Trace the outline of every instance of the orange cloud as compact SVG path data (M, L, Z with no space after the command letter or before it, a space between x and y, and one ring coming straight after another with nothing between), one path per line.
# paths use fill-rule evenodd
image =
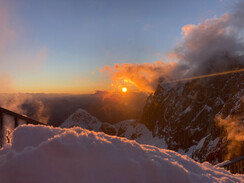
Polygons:
M216 116L215 120L217 125L220 127L224 128L227 134L228 145L227 147L228 151L225 158L228 160L233 158L238 157L241 155L243 146L242 145L243 141L244 143L244 126L240 116L229 116L226 118L225 119L221 116Z
M130 63L116 64L115 63L113 67L107 66L103 67L101 70L102 72L106 72L111 78L113 80L113 84L118 87L117 83L122 82L132 85L141 91L152 92L154 91L162 77L167 78L176 65L176 63L174 62L165 63L165 62L158 61L158 62L151 63L147 63L139 64L140 63L132 64Z
M182 27L182 32L184 36L186 36L190 34L192 30L196 27L196 25L190 24L186 25Z

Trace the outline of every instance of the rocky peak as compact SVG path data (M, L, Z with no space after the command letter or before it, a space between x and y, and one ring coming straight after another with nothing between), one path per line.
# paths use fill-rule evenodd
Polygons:
M150 96L147 100L141 120L141 123L145 124L153 133L153 135L165 139L169 149L175 150L179 152L186 153L197 161L209 161L213 163L223 161L227 150L228 141L226 139L226 131L218 126L215 120L217 115L223 118L244 115L244 107L243 103L244 95L244 72L240 72L238 73L229 74L213 77L208 77L200 79L170 83L162 82L158 87L154 94Z

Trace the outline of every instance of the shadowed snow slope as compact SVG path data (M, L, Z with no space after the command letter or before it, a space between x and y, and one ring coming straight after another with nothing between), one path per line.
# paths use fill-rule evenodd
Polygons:
M238 175L233 175L221 168L217 168L207 163L200 164L196 162L188 157L169 150L160 149L153 146L139 144L134 141L119 137L111 136L98 132L94 132L80 128L65 129L41 126L35 126L30 125L18 127L13 134L12 143L0 150L0 183L7 183L74 183L78 182L95 183L101 182L108 183L144 183L148 182L152 183L173 182L171 183L183 182L187 183L192 182L244 182L244 176Z

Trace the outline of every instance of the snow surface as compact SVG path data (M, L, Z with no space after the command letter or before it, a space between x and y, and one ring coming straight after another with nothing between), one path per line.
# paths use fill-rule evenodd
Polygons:
M12 143L3 147L0 151L0 183L78 183L82 182L87 183L168 183L176 183L227 182L244 182L244 176L240 175L234 175L221 168L214 167L208 163L201 164L193 160L188 157L169 150L162 149L152 146L139 144L135 141L132 141L125 138L110 136L100 132L95 132L84 129L78 127L69 129L63 128L55 128L46 126L22 125L13 131L13 136Z

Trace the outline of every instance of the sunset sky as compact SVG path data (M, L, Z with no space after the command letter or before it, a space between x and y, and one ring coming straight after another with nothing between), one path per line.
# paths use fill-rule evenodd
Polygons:
M0 0L0 73L1 93L14 92L47 93L91 93L97 90L111 90L111 80L106 73L100 71L107 65L112 66L116 63L120 64L125 63L152 63L158 61L168 61L166 56L182 38L182 26L189 24L198 24L209 18L219 17L228 12L237 1L223 0L151 0L122 0L120 1L110 0Z

